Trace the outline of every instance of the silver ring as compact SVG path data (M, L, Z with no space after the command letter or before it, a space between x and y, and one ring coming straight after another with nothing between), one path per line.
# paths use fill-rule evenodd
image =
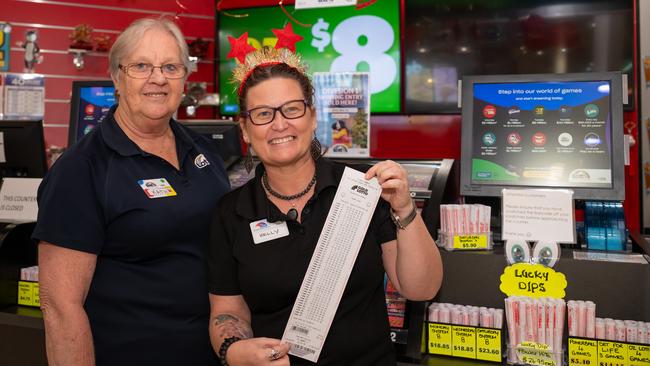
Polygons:
M280 352L274 348L271 348L269 356L269 360L273 361L278 359L280 354Z

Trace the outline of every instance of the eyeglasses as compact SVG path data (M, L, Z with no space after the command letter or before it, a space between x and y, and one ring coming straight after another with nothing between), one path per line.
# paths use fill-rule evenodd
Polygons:
M187 69L185 65L173 63L156 66L149 63L132 63L134 64L123 65L119 65L119 68L129 77L137 79L148 79L152 74L154 69L159 68L164 76L168 79L179 79L185 77L187 74Z
M306 112L306 107L309 105L307 101L303 100L291 100L278 107L259 107L251 109L242 113L242 116L249 118L254 125L263 125L271 123L274 119L278 110L285 119L296 119L304 116Z

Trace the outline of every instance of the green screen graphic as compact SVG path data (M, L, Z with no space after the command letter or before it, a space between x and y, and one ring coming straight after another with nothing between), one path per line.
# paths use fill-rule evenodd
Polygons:
M308 72L311 76L314 72L365 71L370 73L371 104L371 113L400 112L400 61L399 2L395 0L384 0L362 9L358 10L351 6L345 7L294 10L292 6L285 6L286 10L302 23L311 24L309 28L293 23L293 32L305 38L296 44L296 50L309 66ZM247 31L249 36L249 43L256 48L275 45L276 39L271 29L282 29L289 20L279 7L234 10L229 10L228 14L248 16L240 18L219 14L219 88L222 114L235 114L239 112L235 90L235 85L231 81L231 73L236 64L235 60L226 58L230 48L227 36L238 37Z

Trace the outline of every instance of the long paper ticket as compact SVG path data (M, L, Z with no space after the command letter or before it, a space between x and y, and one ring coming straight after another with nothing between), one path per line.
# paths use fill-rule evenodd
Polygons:
M352 269L381 194L381 188L376 179L365 180L364 173L346 167L315 249L285 330L282 339L291 344L290 354L313 362L317 362Z

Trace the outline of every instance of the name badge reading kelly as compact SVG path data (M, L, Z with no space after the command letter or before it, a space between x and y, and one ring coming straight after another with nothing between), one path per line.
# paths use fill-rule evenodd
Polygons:
M256 221L250 223L251 232L253 237L254 244L258 244L283 237L288 236L289 232L288 227L285 221L275 222L268 222L266 218L262 220Z
M177 194L165 178L159 178L155 179L139 180L138 183L141 187L148 198L152 199L156 198L176 196Z

